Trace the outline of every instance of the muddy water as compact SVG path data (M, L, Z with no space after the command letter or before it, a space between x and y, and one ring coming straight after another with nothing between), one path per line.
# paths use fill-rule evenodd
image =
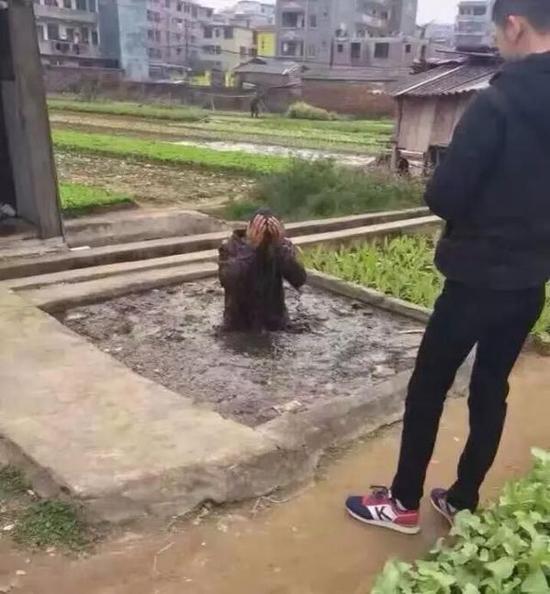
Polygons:
M422 519L423 533L416 537L408 537L364 527L347 518L342 510L342 501L348 492L357 492L370 484L389 480L393 471L399 443L399 426L370 440L358 443L344 455L328 461L317 483L286 503L250 502L239 508L213 513L196 520L146 534L128 532L104 545L90 559L78 560L20 553L11 548L5 538L0 540L0 583L17 580L19 588L13 592L24 594L368 594L376 574L390 557L413 559L425 553L446 529L444 523L426 507ZM484 498L495 498L505 481L524 474L531 465L530 450L533 445L550 449L548 421L550 414L550 360L530 357L522 361L513 379L508 422L499 455L483 491ZM429 471L428 486L446 485L453 480L458 456L466 437L467 413L465 400L451 400L447 406L434 459ZM26 575L16 576L16 570L23 570Z
M295 332L254 335L238 333L224 334L218 330L223 308L223 291L216 280L199 283L186 283L176 287L123 297L101 304L73 309L62 320L71 328L88 337L100 347L139 373L243 423L253 426L266 422L285 412L299 412L320 401L363 393L368 387L410 367L421 335L410 331L418 327L413 323L350 300L308 288L299 293L291 289L287 290L289 311L296 324Z

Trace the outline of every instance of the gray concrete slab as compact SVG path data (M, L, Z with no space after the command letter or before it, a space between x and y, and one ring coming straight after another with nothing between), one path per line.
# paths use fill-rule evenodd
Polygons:
M102 517L117 520L152 512L162 514L186 511L205 500L222 502L260 495L292 481L310 470L310 459L300 450L286 451L271 438L192 404L191 400L176 394L136 374L18 296L3 289L0 293L0 376L3 382L0 397L0 434L13 450L24 452L26 458L74 496L84 501Z

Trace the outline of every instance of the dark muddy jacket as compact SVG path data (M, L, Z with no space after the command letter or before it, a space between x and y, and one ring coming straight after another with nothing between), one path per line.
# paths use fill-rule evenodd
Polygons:
M550 278L550 53L531 56L523 60L505 65L492 82L491 88L479 94L466 112L456 131L446 157L435 173L427 189L426 200L432 211L447 221L447 230L438 247L436 261L438 267L447 278L475 287L502 290L516 290L540 286Z
M297 250L288 239L283 239L280 244L254 249L246 241L244 231L236 231L231 238L222 245L219 251L219 278L225 290L224 328L228 330L282 330L288 325L288 315L285 303L283 281L285 279L298 290L306 281L306 271L297 258Z

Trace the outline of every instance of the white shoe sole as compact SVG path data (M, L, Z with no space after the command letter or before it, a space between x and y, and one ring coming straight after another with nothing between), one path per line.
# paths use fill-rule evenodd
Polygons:
M415 535L419 534L421 530L420 526L410 527L400 526L394 523L371 520L367 520L346 508L347 511L350 516L364 524L390 530L404 534L411 535Z
M454 519L443 511L443 510L438 507L431 497L430 498L430 502L432 506L438 513L438 514L446 520L452 529L454 526Z

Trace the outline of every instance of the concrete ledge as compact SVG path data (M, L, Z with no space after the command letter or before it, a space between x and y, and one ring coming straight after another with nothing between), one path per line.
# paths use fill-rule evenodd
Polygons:
M93 248L30 259L22 259L4 262L0 262L0 280L21 278L89 267L151 259L208 250L216 249L228 235L227 231L179 238L172 238ZM437 217L430 216L368 225L354 228L293 237L297 245L306 247L324 244L333 245L343 245L403 234L432 232L441 226L441 221ZM318 223L312 222L312 229Z
M130 293L143 291L155 288L209 277L216 274L218 269L217 264L208 264L204 263L164 269L154 269L75 283L65 285L61 284L34 289L25 289L19 292L22 296L34 305L47 312L55 312L79 305L84 305L117 297Z
M407 317L423 323L427 323L432 313L430 309L419 306L406 301L388 296L376 290L367 288L363 286L344 281L336 277L315 271L310 269L308 272L308 283L313 286L320 288L366 303L371 304L381 309Z

